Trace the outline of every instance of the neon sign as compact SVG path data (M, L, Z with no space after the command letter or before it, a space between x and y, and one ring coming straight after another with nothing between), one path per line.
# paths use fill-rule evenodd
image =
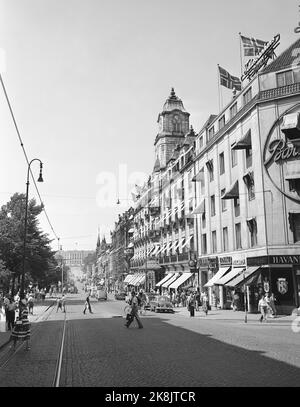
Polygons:
M274 58L275 54L274 50L276 49L279 44L280 40L280 34L278 34L269 42L268 42L257 57L253 59L250 59L245 66L245 69L243 75L241 76L241 80L249 79L249 80L262 68L266 66L269 60Z

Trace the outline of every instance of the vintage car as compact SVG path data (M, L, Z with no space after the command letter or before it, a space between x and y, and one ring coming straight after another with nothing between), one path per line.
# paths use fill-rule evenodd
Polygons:
M98 287L96 293L96 299L99 301L103 299L103 300L107 300L107 291L105 287Z
M118 291L120 292L116 292L114 297L115 297L116 300L125 300L126 296L126 292L122 291Z
M173 313L175 312L173 308L173 306L168 297L164 296L158 296L150 300L150 310L156 312L156 313L161 312L168 312Z

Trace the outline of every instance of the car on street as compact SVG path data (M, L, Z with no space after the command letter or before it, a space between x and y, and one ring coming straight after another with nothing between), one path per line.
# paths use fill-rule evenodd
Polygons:
M116 292L115 295L115 299L118 300L125 300L127 294L125 293L127 292L120 291L118 292Z
M175 312L173 308L173 306L168 297L164 296L156 296L154 299L150 300L150 310L156 312L156 313L161 312L166 312L173 313Z
M98 301L103 300L107 300L107 292L106 288L98 288L96 294L96 298Z

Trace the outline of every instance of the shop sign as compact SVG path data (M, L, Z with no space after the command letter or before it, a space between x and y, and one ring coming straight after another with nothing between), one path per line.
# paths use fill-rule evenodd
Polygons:
M222 256L224 257L219 257L219 263L220 267L225 266L231 266L232 264L232 257L230 256Z
M282 255L280 256L270 256L270 264L300 264L300 255Z
M209 266L208 266L210 270L213 270L217 268L218 260L218 258L216 257L212 257L208 258L208 260Z
M285 138L278 138L277 130L280 126L281 122L285 115L299 110L300 104L298 104L282 113L278 119L273 124L266 139L263 152L263 157L264 167L269 178L278 191L279 191L287 197L299 203L300 203L300 199L296 192L289 191L281 187L278 181L278 171L283 168L287 167L289 161L298 162L300 166L300 151L299 144L294 140L289 139L287 142ZM282 172L285 173L286 169Z
M206 258L199 258L198 261L199 268L207 270L208 266L208 257L204 257Z
M238 267L242 266L246 266L246 258L244 254L239 254L241 255L236 255L232 256L232 266Z
M279 44L280 38L280 34L278 34L270 41L269 41L256 58L252 59L249 60L245 66L244 74L242 75L241 79L242 81L246 79L246 78L250 80L257 72L262 68L267 65L268 61L273 58L275 54L274 51L277 47Z
M286 279L287 278L278 278L277 281L277 288L279 293L283 295L287 293L288 291L288 283Z
M259 257L255 257L247 258L247 265L248 267L257 266L267 265L268 263L268 256L257 256Z

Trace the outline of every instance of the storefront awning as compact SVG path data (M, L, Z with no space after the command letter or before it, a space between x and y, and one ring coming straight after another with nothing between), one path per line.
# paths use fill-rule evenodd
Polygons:
M226 193L220 198L223 199L235 199L239 198L239 189L238 180L232 184L228 190L228 192L224 192Z
M246 133L244 137L243 137L238 141L233 144L232 149L233 150L250 149L251 149L251 129L249 129Z
M243 271L245 267L234 267L230 272L226 274L214 283L216 285L223 285L229 282Z
M174 275L174 273L168 273L168 275L167 275L160 281L156 284L156 287L160 287L160 286Z
M192 215L205 213L205 199L203 199L199 205L193 210Z
M249 267L245 269L245 273L240 274L237 276L232 280L225 284L225 286L236 287L243 283L247 284L248 281L249 283L250 278L254 277L255 273L259 271L257 270L260 270L260 267ZM245 281L244 279L245 276Z
M179 273L175 273L171 278L162 284L162 287L167 288L179 277Z
M185 272L187 273L184 273L170 285L169 286L168 288L171 289L171 288L176 289L179 287L190 278L194 275L193 274L189 272Z
M300 138L300 114L299 112L295 112L285 115L283 118L282 127L281 125L281 130L287 137L292 139L295 138Z
M191 181L196 182L204 182L204 169L202 168L192 179Z
M135 280L135 285L137 286L142 285L145 281L145 276L143 273L137 280L136 282Z
M134 274L134 278L131 280L129 284L131 285L135 285L136 283L139 279L141 275L139 272L138 274Z
M154 249L151 254L151 256L155 256L159 250L160 249L160 245L158 244L159 245L155 245Z
M130 274L128 275L127 275L124 281L125 282L129 284L131 280L133 280L134 277L135 279L135 275L134 274Z
M286 165L287 170L286 171L285 179L287 180L291 180L300 179L300 160L295 160L291 161L288 161Z
M134 244L132 242L128 244L127 248L133 248L134 246Z
M220 279L220 278L224 276L231 267L223 267L225 268L220 268L218 272L203 286L206 287L210 287L214 285L216 281Z

